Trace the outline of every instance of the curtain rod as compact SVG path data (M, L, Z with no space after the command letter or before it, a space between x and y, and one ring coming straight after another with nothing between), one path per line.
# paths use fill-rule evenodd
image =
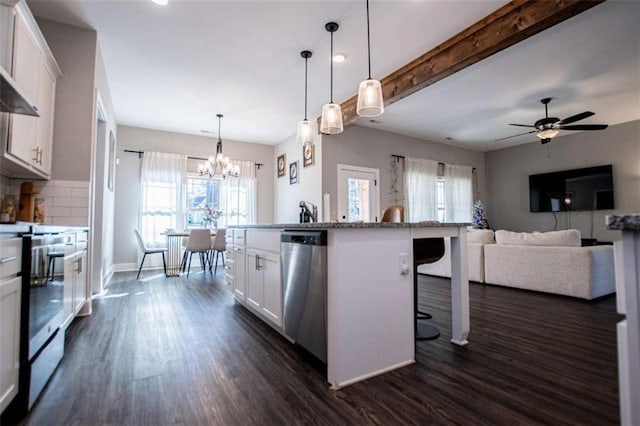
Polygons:
M396 161L404 160L406 157L403 155L390 154L390 156L396 159ZM443 162L439 162L439 164L446 164ZM476 168L474 167L472 167L472 170L476 170Z
M123 149L124 152L138 154L138 158L141 158L142 156L145 152L144 151ZM207 159L208 158L195 157L191 156L187 156L188 159L206 161ZM261 163L254 162L254 164L258 169L259 170L265 164Z

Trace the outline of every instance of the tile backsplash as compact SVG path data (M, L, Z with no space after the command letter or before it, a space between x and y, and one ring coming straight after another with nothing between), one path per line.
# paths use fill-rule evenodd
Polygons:
M44 224L51 225L88 226L89 206L89 181L75 181L51 180L49 181L34 181L39 192L35 197L43 199L43 204L45 211ZM9 179L0 175L0 197L6 195L14 195L18 200L20 192L20 185L27 180L19 179Z

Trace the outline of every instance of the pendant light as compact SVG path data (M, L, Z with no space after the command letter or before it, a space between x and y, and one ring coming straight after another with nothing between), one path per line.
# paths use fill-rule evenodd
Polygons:
M222 114L217 114L218 120L218 140L216 146L216 156L209 156L208 160L199 165L198 170L200 175L208 175L210 179L216 176L221 176L223 179L229 176L239 177L239 167L231 163L229 157L225 157L222 151L222 142L220 132Z
M304 120L298 122L297 133L297 143L301 144L305 146L313 145L315 132L315 121L309 121L307 118L307 70L308 60L312 55L312 51L305 50L300 53L301 57L305 59L305 105Z
M321 124L321 132L325 134L340 134L343 130L343 126L342 113L340 105L333 102L333 33L338 30L339 26L336 22L330 22L325 25L325 29L331 34L331 54L330 58L331 68L331 82L330 86L331 92L331 96L330 103L324 105L322 109Z
M382 115L384 111L384 102L382 92L381 83L377 80L372 79L371 74L370 30L369 19L369 0L366 0L367 22L368 63L368 79L361 82L359 87L356 113L362 117L374 117Z

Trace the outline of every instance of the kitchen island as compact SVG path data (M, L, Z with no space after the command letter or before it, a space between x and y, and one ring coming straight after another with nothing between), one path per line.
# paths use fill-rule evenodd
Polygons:
M280 270L280 232L286 230L327 230L327 285L326 298L327 380L336 389L415 362L413 259L413 240L428 238L450 237L452 268L452 344L466 345L469 328L469 304L467 267L466 236L466 223L430 223L316 223L232 226L228 229L229 261L230 271L227 278L231 285L236 299L255 312L283 335L282 306L283 291ZM256 280L251 276L260 271L260 296L255 298Z

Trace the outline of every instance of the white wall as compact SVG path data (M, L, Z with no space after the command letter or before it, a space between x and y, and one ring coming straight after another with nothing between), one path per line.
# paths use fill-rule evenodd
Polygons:
M331 209L335 210L337 206L337 163L380 169L380 207L382 211L388 206L396 204L395 196L391 191L391 181L392 175L391 168L392 154L397 155L431 159L442 163L468 165L476 168L478 177L479 197L484 201L485 193L485 164L483 152L465 149L359 126L352 125L345 128L343 134L328 136L323 136L323 165L322 178L323 192L329 192L331 197ZM399 196L402 197L402 162L400 165L398 182L400 191Z
M305 167L303 165L303 148L296 141L296 134L275 146L274 165L279 155L286 154L285 176L278 177L276 168L272 169L275 183L275 194L276 198L275 209L275 223L299 223L300 201L306 201L316 205L318 209L318 221L326 221L330 219L322 217L322 135L317 135L315 142L315 164ZM290 185L289 164L298 161L298 183Z
M137 259L137 248L133 230L138 227L138 211L141 159L135 154L125 153L124 150L169 152L185 154L189 156L205 158L215 153L217 138L176 133L126 126L118 126L118 145L117 156L120 162L116 169L114 228L117 248L114 254L114 262L117 270L124 270L135 267ZM272 177L274 172L274 146L225 140L223 135L223 153L234 160L252 161L264 164L257 173L257 217L258 223L272 223L274 210L274 182ZM188 164L189 171L196 172L200 161L190 160Z
M102 287L102 282L109 277L113 270L113 220L114 200L113 193L106 189L104 156L105 145L99 141L108 141L109 132L116 132L115 115L102 55L95 31L75 27L39 18L38 23L62 71L62 76L57 80L53 143L52 170L52 181L74 181L87 182L89 189L89 198L84 206L89 228L90 284L94 290ZM102 100L105 125L98 129L96 121L98 96ZM98 180L100 187L95 187ZM68 225L74 224L70 219ZM98 135L98 130L104 134Z
M532 174L609 164L613 164L615 210L604 210L593 212L593 237L603 241L612 241L620 238L620 232L606 230L604 226L604 215L615 213L640 213L640 120L610 127L603 131L581 132L555 138L552 142L544 146L536 142L486 153L487 183L488 195L486 202L489 222L493 229L504 229L525 232L554 230L554 218L552 213L529 213L529 199L528 176ZM571 227L580 230L583 238L591 238L591 212L572 212L570 219ZM558 229L566 229L566 213L559 213Z
M94 98L96 45L97 39L96 32L42 19L36 20L62 71L62 76L57 80L53 143L52 168L51 179L78 181L90 181Z

